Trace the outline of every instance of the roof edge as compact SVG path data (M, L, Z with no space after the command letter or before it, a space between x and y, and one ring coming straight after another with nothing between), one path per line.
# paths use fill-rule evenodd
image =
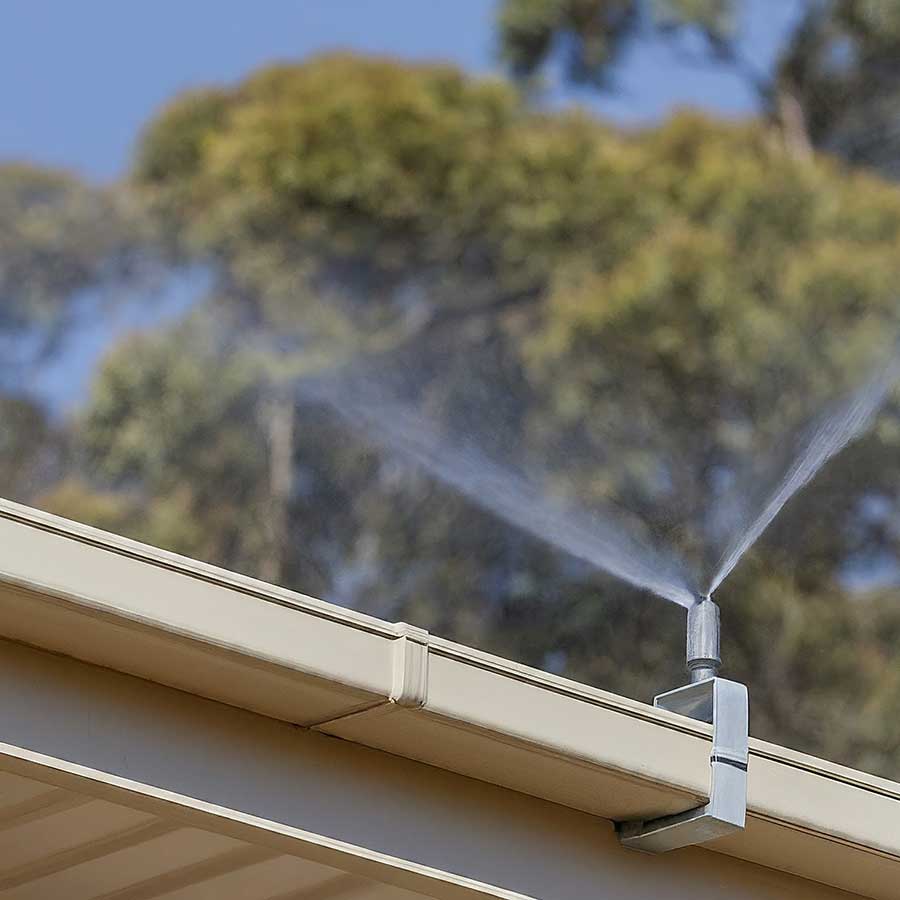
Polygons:
M154 681L609 818L649 817L690 808L707 790L710 726L440 638L401 623L388 622L8 501L0 500L0 636ZM859 893L860 889L883 882L885 865L900 878L900 784L770 743L751 738L747 832L718 842L712 849Z

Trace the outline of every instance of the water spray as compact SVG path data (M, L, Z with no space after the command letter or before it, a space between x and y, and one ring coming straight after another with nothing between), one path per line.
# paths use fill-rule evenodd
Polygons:
M547 496L540 481L484 455L471 442L449 442L445 433L406 405L383 395L372 373L349 378L306 379L297 387L304 397L327 405L356 429L362 429L379 444L392 449L497 516L620 579L687 608L686 658L691 683L655 697L655 707L711 726L709 802L675 815L617 824L618 835L624 846L648 852L659 852L705 842L744 828L746 808L748 749L748 699L746 686L720 677L720 613L711 596L789 500L837 453L869 428L900 374L900 353L895 349L886 363L880 363L868 380L819 419L806 435L799 453L769 492L748 508L730 535L707 583L696 586L679 557L656 546L641 530L634 531L609 510L593 511L562 504Z
M709 595L699 595L687 613L686 658L690 684L657 696L654 700L655 707L712 725L709 800L704 804L681 813L647 820L619 822L616 827L620 842L628 848L650 853L659 853L687 846L705 843L744 828L745 824L749 749L748 694L744 685L720 677L720 615L718 606Z
M900 353L896 347L885 364L879 364L871 378L828 413L809 432L804 447L753 517L748 519L727 546L704 593L695 597L687 612L686 658L691 684L655 697L654 706L712 725L709 802L679 814L652 819L617 823L617 831L622 845L652 854L705 842L744 828L746 809L748 753L748 698L746 686L720 677L720 610L710 597L786 503L838 452L870 427L900 373Z

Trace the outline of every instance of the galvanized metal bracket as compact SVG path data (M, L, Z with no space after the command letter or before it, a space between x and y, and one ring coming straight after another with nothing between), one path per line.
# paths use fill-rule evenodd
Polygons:
M622 846L649 853L657 853L710 841L743 828L745 823L748 757L748 693L744 685L714 676L657 696L654 701L654 706L713 725L713 737L710 758L710 777L709 800L706 804L684 812L652 819L617 823L616 828Z

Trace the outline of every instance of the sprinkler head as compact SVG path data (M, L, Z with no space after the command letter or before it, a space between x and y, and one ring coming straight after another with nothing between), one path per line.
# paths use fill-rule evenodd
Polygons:
M748 697L745 685L718 677L719 659L719 609L708 595L698 595L687 613L687 661L692 683L656 696L654 706L685 717L712 725L712 745L710 749L710 777L709 800L692 809L651 819L641 819L618 822L616 828L621 843L626 847L650 853L658 853L706 842L743 829L746 818L748 747Z
M718 607L709 596L701 595L693 606L688 609L687 618L687 666L693 683L717 676L721 665L719 640L720 626L720 616Z

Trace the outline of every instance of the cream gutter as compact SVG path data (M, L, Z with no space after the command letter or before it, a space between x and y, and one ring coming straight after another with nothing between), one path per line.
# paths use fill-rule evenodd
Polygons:
M0 637L112 670L472 778L606 820L646 818L682 811L704 800L708 785L709 726L429 635L407 625L389 623L5 501L0 501ZM885 898L900 897L900 785L751 738L747 829L710 845L711 850L863 896Z

